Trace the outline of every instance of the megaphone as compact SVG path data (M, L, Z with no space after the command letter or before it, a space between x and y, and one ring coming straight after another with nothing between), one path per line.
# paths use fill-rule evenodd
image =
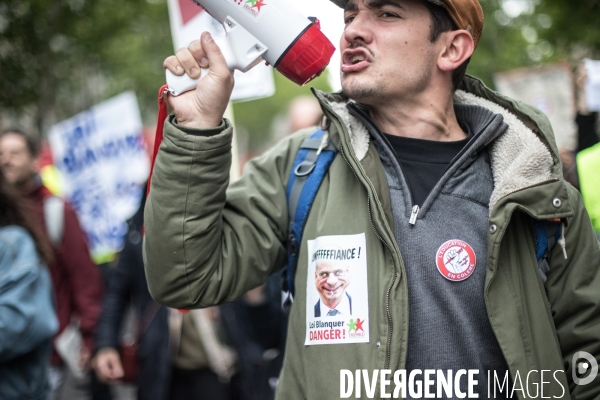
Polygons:
M230 70L236 69L245 72L264 60L289 79L302 86L321 74L329 62L336 48L321 31L319 21L315 18L306 18L296 10L288 0L191 0L197 5L201 7L224 26L226 36L213 38L221 50ZM195 88L199 80L206 74L207 70L202 71L200 78L192 79L186 74L178 77L166 69L168 91L175 96Z

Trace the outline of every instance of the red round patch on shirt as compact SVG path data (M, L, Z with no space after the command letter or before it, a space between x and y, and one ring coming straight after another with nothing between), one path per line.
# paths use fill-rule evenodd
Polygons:
M449 240L440 246L436 254L436 264L439 271L446 279L453 281L463 281L473 274L476 264L476 257L473 248L468 244L461 240Z

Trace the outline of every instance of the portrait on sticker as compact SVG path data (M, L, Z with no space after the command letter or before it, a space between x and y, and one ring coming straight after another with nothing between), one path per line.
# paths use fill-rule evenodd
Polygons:
M307 332L305 344L355 343L368 342L368 303L366 242L364 233L355 235L322 236L308 242L307 304L306 309Z

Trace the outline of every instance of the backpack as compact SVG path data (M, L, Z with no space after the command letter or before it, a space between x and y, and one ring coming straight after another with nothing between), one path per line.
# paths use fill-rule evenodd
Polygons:
M534 231L535 238L534 245L536 253L536 258L538 265L538 269L542 280L545 284L547 278L546 274L549 272L550 268L548 261L550 254L555 244L559 243L563 250L565 259L567 258L564 240L564 228L559 218L558 220L543 220L535 222Z
M283 271L282 287L286 294L283 306L288 309L293 300L294 288L294 278L297 265L299 248L302 240L303 230L318 190L323 179L338 151L328 138L328 134L323 129L319 129L314 133L304 140L295 158L288 182L286 193L287 197L289 218L287 242L288 257L287 264ZM542 220L534 222L534 244L539 273L543 282L547 280L547 274L550 269L548 261L551 252L555 244L560 243L566 260L567 256L564 239L564 227L559 218L558 220Z
M288 293L284 305L290 306L294 292L294 277L296 269L299 249L305 224L320 185L329 167L337 154L337 150L330 140L327 133L323 129L319 129L303 141L297 154L291 170L286 192L289 218L287 242L288 258L287 265L284 269L283 284L283 290Z

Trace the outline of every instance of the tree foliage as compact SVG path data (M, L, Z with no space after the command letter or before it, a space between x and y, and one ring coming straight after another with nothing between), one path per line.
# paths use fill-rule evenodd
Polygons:
M164 79L161 66L163 57L171 51L169 23L166 3L162 1L130 0L126 1L108 0L99 1L85 0L1 0L0 5L0 69L2 76L0 83L0 107L17 115L28 109L34 114L35 126L42 132L51 123L70 116L96 103L124 90L133 89L144 99L149 93L154 93Z
M559 60L567 60L574 64L580 61L581 57L600 57L600 24L598 20L600 13L600 0L584 0L573 2L562 0L480 0L485 16L485 23L482 38L469 67L468 72L483 79L485 83L493 87L493 74L497 72L525 66L532 66Z
M53 0L0 0L0 115L32 116L32 123L41 134L51 125L125 90L134 90L138 96L145 122L152 125L156 110L156 91L164 81L162 60L173 52L166 0ZM573 3L563 0L480 0L486 17L483 36L467 71L493 86L493 74L499 71L562 59L574 61L583 56L598 56L600 49L600 0L581 0ZM237 126L249 133L251 151L260 148L268 139L273 117L284 112L290 100L298 94L308 93L309 87L299 88L275 72L277 93L271 98L236 104L234 109ZM308 84L323 89L329 88L326 79L321 78ZM523 9L516 14L510 10L515 4Z
M536 12L549 16L552 22L552 29L548 29L542 32L542 37L554 44L561 52L569 53L575 47L583 48L586 56L598 56L600 53L600 0L580 0L576 1L556 0L543 0L536 6Z

